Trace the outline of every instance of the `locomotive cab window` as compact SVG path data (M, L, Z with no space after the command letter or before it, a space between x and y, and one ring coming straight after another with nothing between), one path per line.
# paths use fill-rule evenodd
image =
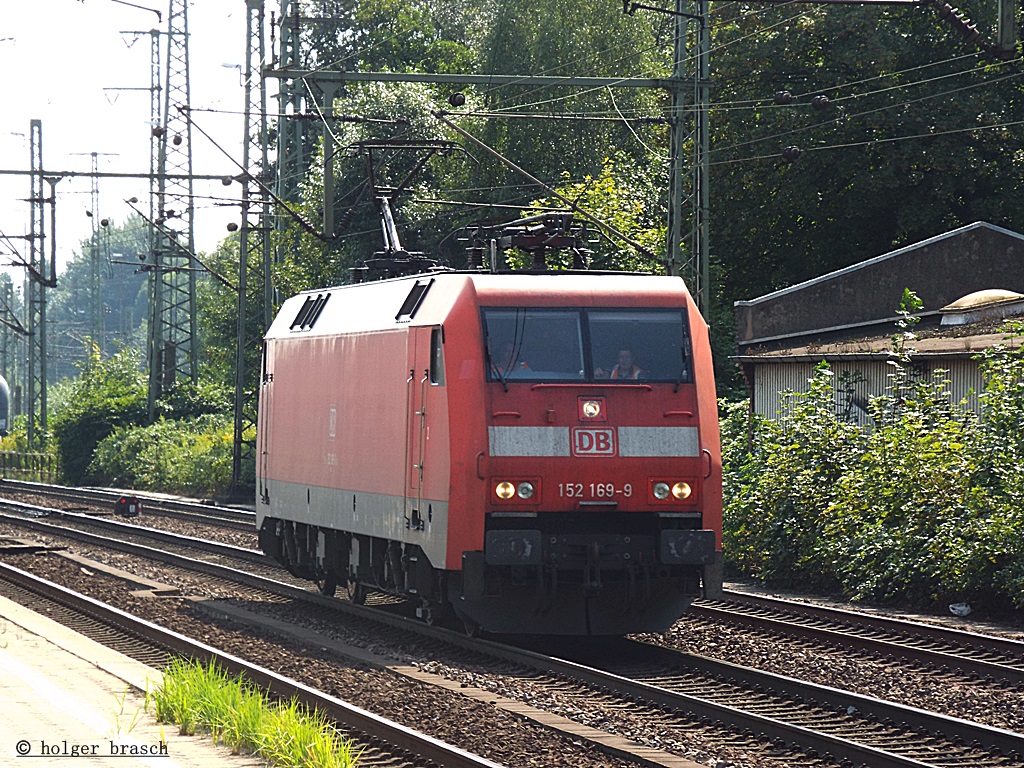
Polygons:
M686 319L681 309L610 309L486 308L482 309L488 380L505 382L522 380L536 382L589 381L607 383L636 381L688 383L693 381L691 348Z
M488 379L492 381L526 380L535 381L583 381L585 377L581 318L578 310L503 308L489 308L482 311L487 358Z
M445 381L444 372L443 343L443 328L439 327L431 330L431 350L429 374L430 383L434 385L444 385Z
M693 381L690 342L682 311L666 309L636 310L618 310L588 309L586 313L592 365L591 370L594 380L641 380L663 382L689 382Z

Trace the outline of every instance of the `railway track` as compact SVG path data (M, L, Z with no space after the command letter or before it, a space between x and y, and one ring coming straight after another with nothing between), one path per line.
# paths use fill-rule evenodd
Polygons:
M233 675L243 675L260 688L286 699L293 698L324 713L338 724L345 737L352 740L361 766L416 767L427 765L445 768L501 768L497 764L356 707L269 670L70 590L0 562L0 594L54 618L79 632L145 663L162 667L174 656L216 663Z
M818 605L748 594L726 590L726 601L696 601L690 612L692 616L735 625L770 630L819 642L830 641L848 645L853 641L857 647L902 658L914 660L941 668L960 671L984 679L1017 685L1024 683L1024 642L1012 639Z
M417 626L400 617L375 616L374 620L488 657L475 665L501 669L503 675L526 680L566 695L573 690L580 699L601 697L608 707L630 706L641 715L674 729L691 728L693 721L726 726L750 739L751 745L790 745L805 753L788 755L787 765L799 765L820 756L827 764L864 765L874 768L921 766L1021 766L1024 736L875 699L704 658L633 642L599 643L582 651L546 644L523 648L485 640L464 638L448 630ZM225 614L242 621L245 615L225 608ZM279 631L287 634L292 623L285 621ZM329 640L317 637L316 642L327 644Z
M684 728L687 717L720 722L763 743L784 743L812 750L837 764L885 766L1024 766L1020 754L1024 749L1024 738L1017 734L805 683L697 657L638 644L617 647L612 655L560 660L547 655L458 637L435 628L408 624L404 618L377 616L372 621L395 622L395 628L476 654L486 647L486 653L516 667L519 675L532 676L539 672L555 676L544 686L584 685L581 696L595 696L595 690L620 698L615 707L638 701L650 702L651 716L672 723L669 727ZM289 587L283 594L367 619L363 609L340 601L328 600L303 588ZM298 610L293 624L300 626L303 609ZM274 592L282 586L274 581L265 587ZM110 543L109 537L97 537L97 542ZM608 661L625 658L630 663Z
M958 671L981 679L1016 685L1024 684L1024 642L937 626L777 598L726 590L725 601L698 600L692 605L689 617L777 632L790 637L801 637L816 643L836 643L897 658L916 661L941 670ZM239 522L248 519L248 531L255 531L252 513L230 510L239 517L225 516L223 507L206 507L199 502L170 501L173 516L237 529ZM90 489L79 489L2 480L0 488L83 502L90 499L110 500L117 494ZM246 554L210 547L210 551L220 556L249 557L253 562L264 563L263 555L256 551ZM277 565L270 565L263 573L290 579ZM157 505L144 496L145 509L159 511ZM167 534L165 541L182 543L185 538Z
M1024 736L852 693L660 648L627 642L592 654L572 654L579 661L602 672L593 684L602 684L609 674L633 681L633 694L671 708L703 706L702 717L721 717L718 705L749 714L746 728L769 738L791 739L841 760L873 766L985 766L1024 765Z
M47 517L24 517L28 505L2 500L0 509L15 509L15 514L0 513L0 521L52 536L72 539L87 545L109 549L147 558L168 565L261 589L266 586L265 594L274 594L274 590L290 589L292 598L308 593L309 582L292 578L258 551L246 549L223 543L190 538L182 535L66 511L51 510ZM156 548L148 545L154 541L165 543L167 548ZM56 518L71 526L51 522L49 518Z
M71 503L112 510L120 499L128 497L139 498L147 514L155 514L187 520L191 520L238 530L255 531L255 513L247 509L214 505L204 502L150 494L103 489L70 487L4 479L0 479L0 493L15 493L59 499Z

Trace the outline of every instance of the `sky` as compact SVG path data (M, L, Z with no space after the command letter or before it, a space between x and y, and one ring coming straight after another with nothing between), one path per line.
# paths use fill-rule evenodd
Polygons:
M101 172L148 173L150 165L150 29L167 30L168 0L32 0L0 0L0 108L0 232L12 241L0 241L0 268L6 268L20 286L24 270L7 268L11 261L10 244L24 256L28 245L24 237L30 226L30 177L5 173L30 169L30 120L41 119L43 169L48 175L66 171L90 172L94 152ZM196 130L192 132L193 172L200 175L229 175L237 173L242 154L244 94L240 73L246 57L246 0L194 0L188 10L191 99L195 124L211 135L230 158ZM57 183L56 232L58 273L91 233L91 180L87 177L67 177ZM148 211L148 180L99 179L99 215L121 224L133 213L125 199L139 198L141 211ZM198 198L195 213L196 246L199 251L211 251L227 233L227 224L240 218L239 208ZM195 182L194 194L222 197L241 194L240 185L227 188L219 182Z

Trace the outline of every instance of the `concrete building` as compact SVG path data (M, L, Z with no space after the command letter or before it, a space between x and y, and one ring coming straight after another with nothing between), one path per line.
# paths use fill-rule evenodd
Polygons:
M951 394L977 410L982 381L975 355L997 343L1019 344L1019 340L1007 342L1000 327L1005 318L1024 313L1024 236L981 221L755 299L736 302L737 356L750 391L753 412L771 418L778 417L781 391L807 391L807 382L819 362L827 360L838 377L849 381L848 391L837 395L837 408L852 402L859 420L866 421L865 403L885 391L894 335L898 332L899 306L905 289L911 290L924 302L914 332L920 337L911 343L914 368L923 374L940 368L948 372Z

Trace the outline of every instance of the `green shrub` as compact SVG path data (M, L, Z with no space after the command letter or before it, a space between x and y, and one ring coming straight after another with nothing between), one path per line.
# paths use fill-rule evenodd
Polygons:
M91 356L84 367L82 376L59 387L50 423L65 482L74 485L97 481L88 471L95 447L117 427L144 424L147 417L147 384L140 368L140 356L137 350L126 349L114 356L104 359L97 354Z
M163 419L148 427L119 427L100 442L89 468L90 474L106 484L118 487L155 490L194 496L216 496L230 489L233 464L233 419L229 416L209 414L175 422ZM249 470L254 480L254 465Z
M957 600L992 609L1024 608L1024 354L1003 344L988 351L979 359L985 384L980 419L963 404L953 402L942 372L922 378L910 368L904 344L911 336L903 334L894 341L893 368L885 394L869 402L870 429L859 428L836 404L833 379L827 365L818 366L807 393L784 395L783 416L776 422L755 421L751 450L737 450L739 425L728 415L723 421L725 499L724 539L727 562L741 571L779 585L837 587L851 598L938 606ZM1010 333L1021 334L1021 324L1010 324Z
M775 583L812 585L824 588L831 587L835 576L821 566L818 545L837 482L855 461L865 437L857 427L838 418L833 403L833 375L826 364L817 368L807 393L787 394L780 423L762 421L757 422L752 451L744 456L738 466L726 463L725 474L726 489L724 547L729 565ZM734 439L730 434L723 442L730 446ZM724 461L736 461L736 451Z
M103 358L93 349L78 379L63 381L52 389L50 422L54 449L59 457L64 482L71 484L106 484L183 493L211 493L227 489L231 483L233 431L231 416L217 415L231 413L231 397L223 387L208 383L182 382L155 403L157 423L145 427L148 419L148 384L138 349L126 349L111 357ZM254 466L249 466L249 475L254 478Z

